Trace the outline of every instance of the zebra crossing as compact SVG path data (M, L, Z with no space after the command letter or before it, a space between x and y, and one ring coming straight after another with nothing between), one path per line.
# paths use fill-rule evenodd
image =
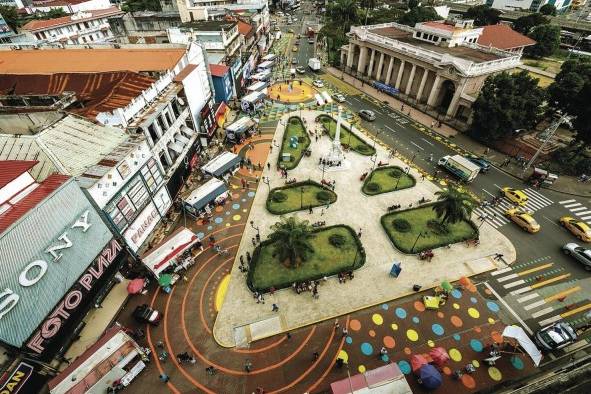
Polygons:
M494 228L498 228L510 222L511 221L504 216L505 211L516 206L506 198L502 198L497 206L481 206L475 209L474 211L478 216L482 218ZM527 210L536 211L546 207L552 205L554 202L537 191L530 188L528 188L522 191L529 197L525 207Z
M574 199L567 200L561 201L558 203L568 210L575 216L582 220L586 221L591 220L591 209L578 202Z

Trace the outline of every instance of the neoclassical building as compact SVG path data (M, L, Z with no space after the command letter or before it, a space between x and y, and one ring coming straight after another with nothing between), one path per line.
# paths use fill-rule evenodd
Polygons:
M340 60L345 72L367 81L377 81L396 88L401 99L418 106L429 112L441 114L445 119L465 124L470 120L471 108L486 78L492 74L512 69L519 65L523 47L535 43L530 39L508 28L498 29L491 35L482 34L490 26L475 28L471 19L457 21L436 21L419 23L413 27L392 23L364 26L353 26L348 34L350 43L342 47ZM486 46L478 42L482 37L487 37Z

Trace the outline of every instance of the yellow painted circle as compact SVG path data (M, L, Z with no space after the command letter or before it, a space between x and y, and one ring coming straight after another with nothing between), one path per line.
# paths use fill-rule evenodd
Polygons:
M393 330L395 331L398 330L398 325L395 323L391 324L392 331Z
M225 225L226 227L230 227L230 223L226 223Z
M472 365L476 368L478 368L480 365L479 361L477 360L472 360Z
M490 324L494 324L495 322L495 320L494 319L489 317L488 319L488 323Z
M429 347L433 347L435 346L435 342L432 340L428 340L427 344L428 344Z
M232 185L233 190L234 189L238 189L240 187L237 185Z
M241 210L245 213L247 212L247 209L245 209Z
M456 310L460 308L459 304L455 303L452 304L454 305L452 305L455 310L456 308Z
M474 308L469 308L468 311L469 316L476 319L480 317L480 315L479 311Z
M457 145L453 143L450 143L449 146L452 147L456 147Z
M412 329L408 329L406 333L408 339L414 342L418 340L419 335L418 334L415 330Z
M444 181L442 179L439 183L441 184L439 185L445 186L448 184Z
M337 358L341 358L345 363L348 363L348 353L344 350L340 350L338 354Z
M450 357L453 361L458 362L462 360L462 356L459 350L453 348L451 349L450 349L448 353Z
M358 370L360 373L364 373L366 371L366 367L364 365L360 365L358 366Z
M489 367L488 370L489 375L491 378L492 379L496 381L500 381L502 379L502 375L498 368L494 367Z
M239 221L241 219L241 215L234 215L232 219L235 221Z
M383 317L379 314L375 313L377 314L373 314L372 319L373 323L377 325L382 325L383 323Z
M222 306L227 290L231 275L225 275L223 279L221 281L216 290L215 296L215 300L214 304L215 310L219 312Z

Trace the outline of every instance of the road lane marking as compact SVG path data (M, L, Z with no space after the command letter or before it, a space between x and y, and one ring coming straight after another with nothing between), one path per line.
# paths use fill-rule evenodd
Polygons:
M503 286L504 288L509 289L526 283L525 280L517 280L519 281L515 281Z
M496 184L492 184L499 189L501 189L503 188L499 186Z
M395 130L389 126L385 125L384 127L388 129L393 132L396 132L396 130Z
M532 309L536 308L545 304L546 304L546 301L544 300L539 300L537 301L532 303L525 306L524 309L528 311Z
M564 207L569 208L576 207L582 205L579 203L576 203L572 204L564 205Z
M549 302L561 298L578 291L582 289L579 285L574 287L570 288L553 295L545 298L546 301Z
M558 227L560 227L555 221L549 218L544 215L542 216L548 221L554 225Z
M528 274L534 272L547 268L551 267L554 264L552 263L548 263L540 266L534 267L530 269L523 271L521 271L517 273L519 276L523 276Z
M533 289L530 286L526 286L524 287L510 292L511 295L517 295L525 293Z
M424 138L421 138L421 140L422 140L431 146L434 146L434 144Z
M494 276L499 275L503 273L511 271L513 269L510 267L506 268L505 268L492 272L491 275Z
M566 200L558 202L561 204L565 204L577 201L574 199L569 199L571 200Z
M540 321L539 324L543 327L555 322L562 319L563 318L559 315L557 315L550 318Z
M496 279L498 280L496 281L500 283L511 279L513 279L518 277L518 274L514 273L509 275Z
M573 315L586 310L591 309L591 303L589 303L579 307L560 314L561 317L565 318Z
M575 212L583 210L587 210L587 208L585 207L580 207L576 208L570 209L571 212Z
M410 141L410 145L411 144L420 149L424 151L424 148L418 145L412 141Z
M484 189L482 189L483 191L484 192L493 197L495 197L495 195L491 193Z
M531 314L532 318L537 318L544 315L554 311L554 308L550 307L548 307L541 310ZM542 325L541 323L540 321L540 325Z
M520 303L522 303L535 298L539 297L539 294L537 293L532 293L518 299L516 300Z
M544 281L533 284L530 286L533 290L534 289L544 286L548 284L553 283L566 278L570 277L572 275L569 273L566 274L564 274L554 277L553 277Z
M516 319L530 335L533 335L533 332L525 323L519 316L500 296L494 289L492 286L491 286L486 282L484 282L484 284L491 292L497 299L497 300L503 304L503 305Z
M591 219L591 215L583 217L580 218L583 220L587 220Z

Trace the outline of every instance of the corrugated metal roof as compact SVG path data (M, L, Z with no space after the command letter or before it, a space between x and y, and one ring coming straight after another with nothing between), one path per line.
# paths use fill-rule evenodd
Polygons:
M29 171L33 167L39 162L35 161L10 160L5 161L0 161L0 188L2 188L25 172Z
M6 134L0 134L0 160L34 160L39 163L30 170L31 176L37 181L43 181L51 174L58 171L56 167L45 153L39 146L36 141L36 137L30 136L17 136Z

